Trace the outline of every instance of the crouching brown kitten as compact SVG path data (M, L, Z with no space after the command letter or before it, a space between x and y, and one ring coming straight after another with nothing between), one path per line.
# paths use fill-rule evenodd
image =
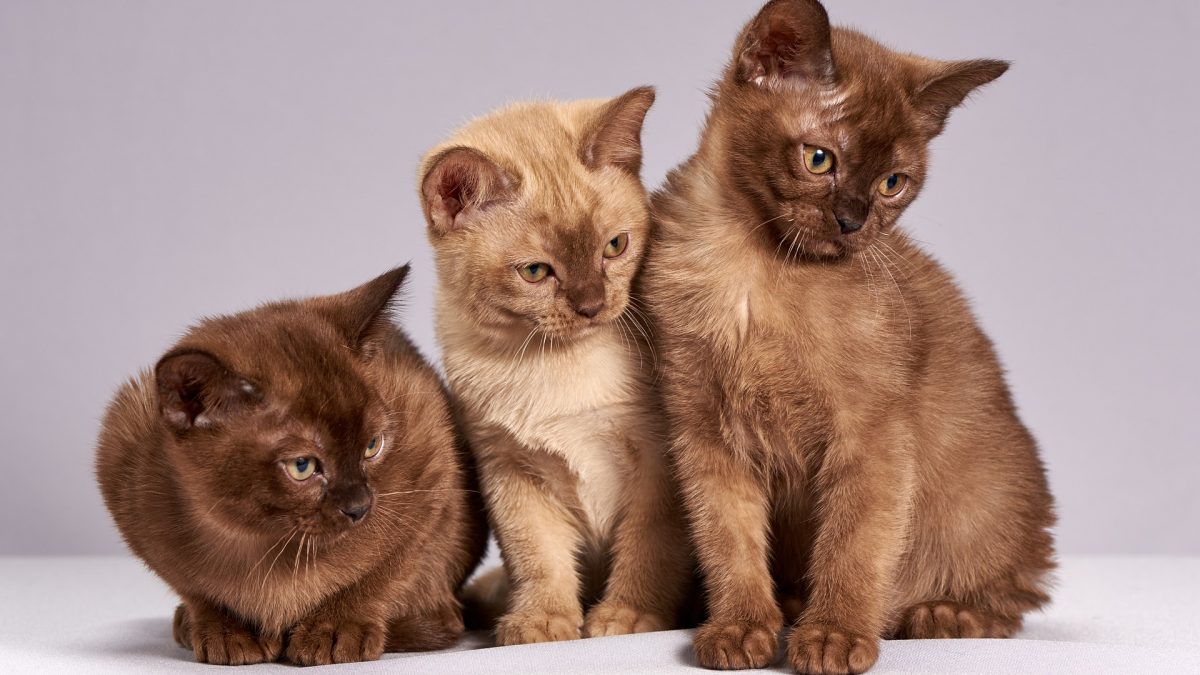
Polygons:
M481 557L486 531L464 444L456 431L440 379L391 321L389 308L408 268L403 266L343 295L269 304L241 314L208 319L191 329L155 366L121 387L108 408L98 443L97 474L104 500L128 546L183 598L174 618L174 638L203 662L234 665L287 660L302 665L374 660L385 651L438 649L454 643L463 629L457 590Z
M653 389L652 354L644 350L644 329L628 294L650 232L647 196L640 180L642 121L654 98L653 90L639 87L613 100L518 104L473 121L428 155L422 166L421 195L439 275L437 324L448 382L480 469L481 485L508 575L491 575L468 591L503 612L495 628L499 644L529 643L673 628L692 570L682 517L666 463L662 417Z
M1018 418L994 351L949 275L895 226L926 180L928 143L942 131L949 114L971 91L1003 74L1008 64L996 61L941 62L892 51L856 32L830 28L824 8L816 0L773 0L742 31L723 79L719 82L698 153L674 171L652 201L658 228L648 256L642 284L654 321L673 436L672 450L709 596L710 618L694 638L699 664L714 668L764 667L774 660L782 621L792 621L787 657L794 670L807 673L862 672L877 660L880 637L1007 637L1020 627L1024 613L1047 602L1047 573L1053 568L1052 501L1034 440Z

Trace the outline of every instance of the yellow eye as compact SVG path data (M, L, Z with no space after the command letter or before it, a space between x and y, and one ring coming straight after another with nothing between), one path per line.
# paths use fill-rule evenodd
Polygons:
M880 194L889 197L899 194L905 187L908 181L907 174L897 173L890 175L881 181L878 188Z
M541 281L547 277L552 270L548 264L544 263L533 263L519 268L518 272L523 279L531 283L536 283Z
M615 258L621 255L626 249L628 245L628 234L622 233L608 241L603 253L605 258Z
M368 459L372 459L378 456L382 452L385 442L382 437L373 437L364 450L364 456Z
M834 159L833 154L829 151L815 146L803 145L803 154L805 166L808 171L814 174L819 175L829 172L834 167Z
M303 481L312 476L315 472L317 467L317 463L315 459L307 457L295 458L297 459L288 460L285 464L286 471L292 478L298 481Z

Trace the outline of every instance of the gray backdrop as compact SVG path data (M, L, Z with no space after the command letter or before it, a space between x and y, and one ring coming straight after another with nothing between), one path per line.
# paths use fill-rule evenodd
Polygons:
M437 354L431 326L433 270L415 194L414 168L423 150L470 117L517 98L611 96L645 82L660 88L645 131L646 179L652 186L693 150L706 106L705 90L726 61L734 35L759 1L468 2L447 3L266 1L0 1L0 6L0 373L0 553L118 552L122 549L92 482L92 444L105 401L120 380L156 359L188 323L203 315L238 310L268 299L345 290L403 261L414 262L404 323L427 354ZM1013 70L958 113L936 145L930 186L905 218L909 229L958 275L1001 353L1023 415L1042 443L1060 510L1063 552L1199 552L1200 323L1197 300L1198 86L1200 10L1194 1L1011 0L1007 2L828 0L834 22L854 25L893 45L940 58L1003 57L1016 61Z

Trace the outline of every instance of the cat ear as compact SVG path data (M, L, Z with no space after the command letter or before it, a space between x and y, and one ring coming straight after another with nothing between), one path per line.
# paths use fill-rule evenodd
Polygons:
M391 311L403 282L411 268L407 264L396 268L350 291L322 299L321 303L324 313L340 331L352 348L359 349L379 335L380 331L392 329Z
M655 100L655 91L652 87L642 86L631 90L604 105L598 112L590 130L585 134L580 150L580 157L585 166L593 170L606 166L613 166L627 171L636 176L640 173L642 158L641 134L646 114Z
M517 183L508 173L484 153L468 147L454 147L444 151L428 162L421 184L422 205L431 231L439 235L468 226L471 218L480 211L497 202L509 198L515 191Z
M161 415L177 431L185 431L191 428L210 428L241 413L262 401L261 391L252 383L229 370L220 360L206 351L184 348L168 353L157 364L155 371Z
M1006 61L982 59L956 62L936 62L919 82L913 95L913 103L924 115L931 138L941 133L952 110L961 104L973 90L998 78L1008 70L1010 64Z
M836 78L831 45L831 28L825 8L816 0L770 0L747 26L737 44L734 67L739 81L759 84L776 79L796 79L808 82L832 84Z

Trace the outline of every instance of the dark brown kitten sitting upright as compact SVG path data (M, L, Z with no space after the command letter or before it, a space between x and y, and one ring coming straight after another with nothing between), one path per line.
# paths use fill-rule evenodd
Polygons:
M184 599L175 615L175 638L201 661L218 664L271 662L283 655L300 665L377 659L384 650L432 650L453 644L463 629L456 591L480 559L486 535L472 472L437 375L390 320L388 309L408 269L404 266L342 295L270 304L245 313L206 320L192 330L149 371L122 387L109 407L98 444L97 473L105 501L128 545Z
M1022 614L1046 602L1046 574L1052 567L1052 503L1034 441L1018 419L991 345L947 273L894 226L925 183L927 146L969 92L1001 75L1008 65L995 61L940 62L891 51L857 32L830 28L825 11L816 0L774 0L743 30L715 98L698 153L672 173L653 203L658 225L641 284L655 320L676 465L709 595L710 620L696 633L695 648L700 665L718 668L762 667L773 661L785 612L796 623L787 647L791 667L809 673L863 672L877 660L880 637L1004 637L1021 626Z

